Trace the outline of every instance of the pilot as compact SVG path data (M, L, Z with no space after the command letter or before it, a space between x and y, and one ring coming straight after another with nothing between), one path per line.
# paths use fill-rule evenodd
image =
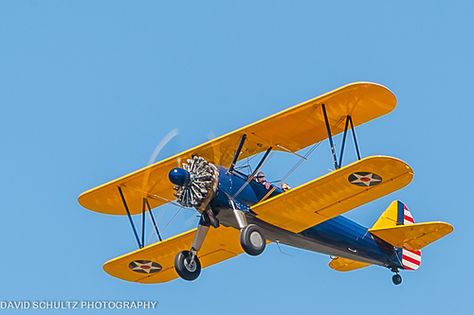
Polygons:
M281 188L284 192L289 190L292 188L286 183L282 183L281 186Z
M270 183L266 181L265 174L262 172L258 172L258 173L256 177L256 181L261 184L264 185L267 190L270 189L271 185Z

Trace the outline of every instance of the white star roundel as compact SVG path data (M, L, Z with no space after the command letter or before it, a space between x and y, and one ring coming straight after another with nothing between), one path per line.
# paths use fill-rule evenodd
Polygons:
M381 183L382 183L382 178L378 175L374 173L366 172L357 172L349 175L348 180L350 183L359 186L363 186L365 187L377 185Z
M132 261L129 265L129 268L133 271L140 273L144 273L148 274L158 272L162 270L162 266L158 263L146 260L134 260L136 261Z

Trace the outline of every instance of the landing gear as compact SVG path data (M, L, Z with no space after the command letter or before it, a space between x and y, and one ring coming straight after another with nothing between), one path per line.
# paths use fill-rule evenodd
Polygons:
M392 281L394 285L400 285L402 283L402 279L401 275L400 275L397 273L392 276Z
M196 279L200 275L201 269L201 265L199 260L197 254L201 247L204 241L206 236L209 229L209 225L204 225L202 219L196 231L192 246L190 251L183 251L179 252L175 258L175 262L174 263L175 269L179 276L185 280L191 281Z
M260 255L264 251L266 244L265 238L256 224L249 224L241 230L240 237L241 245L245 252L250 255L255 256Z
M199 260L197 256L190 251L182 251L178 253L175 259L175 268L179 276L184 279L190 281L194 280L200 275L201 269L201 265Z
M261 254L264 250L266 245L266 240L264 236L261 232L259 227L254 224L248 224L245 213L241 210L237 209L232 199L229 199L230 204L232 205L235 218L238 225L240 229L240 239L241 245L244 251L248 254L253 256L257 256Z
M392 277L392 281L394 285L400 285L402 282L402 278L397 267L391 267L391 271L395 273L394 274Z

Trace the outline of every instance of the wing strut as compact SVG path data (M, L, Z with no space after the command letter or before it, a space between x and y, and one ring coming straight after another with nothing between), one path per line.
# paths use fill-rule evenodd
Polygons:
M332 136L332 135L328 118L326 110L325 104L322 104L322 110L324 118L327 131L328 137L330 143L331 151L334 163L335 169L337 169L340 167L337 160L336 151Z
M343 152L344 152L345 144L346 137L349 124L351 129L355 148L358 159L359 161L361 158L360 153L354 126L353 125L352 117L349 115L347 116L346 117L345 128L344 130L342 142L340 155L339 160L339 167L342 166Z
M143 248L145 241L145 204L143 200L142 207L142 225L141 242Z
M349 126L350 126L353 138L355 149L359 161L361 158L360 153L352 117L349 115L346 116L345 126L343 136L339 160L339 162L337 158L335 145L333 140L329 122L326 110L325 104L321 104L323 114L327 131L332 155L334 163L335 169L339 169L342 165L343 154L345 146L346 139L347 133Z
M140 241L138 234L131 216L130 211L127 204L121 187L119 186L118 188L123 204L130 222L134 234L139 247L140 248L144 247L143 246L143 245Z
M237 149L235 152L233 159L229 168L229 172L231 173L232 172L239 157L243 146L247 136L246 134L243 134L241 138Z
M144 207L146 204L147 209L149 213L153 224L159 240L162 241L162 238L156 223L154 216L147 198L144 198ZM144 244L144 240L142 240L143 245ZM144 225L143 228L144 230Z
M347 117L349 120L350 125L353 137L355 147L358 158L359 161L361 158L359 148L357 141L357 138L355 133L355 129L353 125L352 117L351 116L347 116Z
M260 161L259 162L255 169L249 177L251 179L253 179L262 166L265 161L272 150L272 147L269 147L266 151L264 155Z
M232 197L231 200L238 196L243 189L253 180L255 176L262 166L265 161L272 150L272 147L269 147L262 158L259 162L254 171L248 176L246 181L245 182Z
M131 216L130 210L127 203L123 192L122 187L119 186L118 188L123 204L124 208L126 211L131 226L139 248L143 248L145 243L145 221L146 211L148 211L154 227L156 233L159 240L162 241L162 238L157 225L149 203L147 198L143 198L142 205L142 212L141 241L136 228L133 220Z

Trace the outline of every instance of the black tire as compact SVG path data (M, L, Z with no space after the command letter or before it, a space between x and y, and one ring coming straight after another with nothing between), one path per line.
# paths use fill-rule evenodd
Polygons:
M392 281L394 285L400 285L402 282L402 277L398 274L396 274L392 276Z
M179 276L185 280L192 281L198 278L200 274L201 270L201 265L199 260L197 256L195 256L193 264L190 264L191 255L191 251L181 251L176 255L174 265L177 272Z
M248 254L254 256L260 255L264 251L266 244L266 240L264 236L260 231L257 225L253 224L249 224L244 228L241 231L240 237L241 245L244 251Z

